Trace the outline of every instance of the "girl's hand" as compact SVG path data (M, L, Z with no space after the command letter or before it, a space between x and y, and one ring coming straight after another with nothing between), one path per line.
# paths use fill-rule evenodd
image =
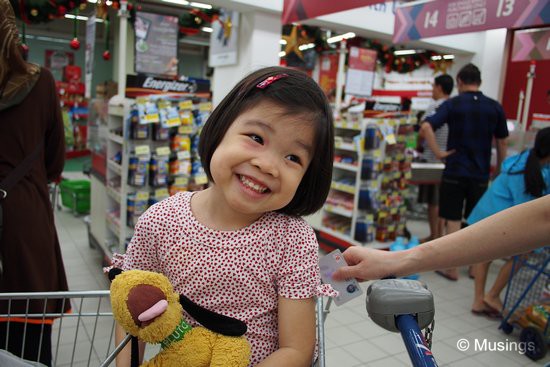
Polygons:
M360 281L379 279L391 276L395 276L397 271L399 262L395 255L398 252L394 252L365 248L356 246L352 246L343 253L344 258L349 265L336 270L333 275L333 279L338 280L342 280L351 278L355 278Z

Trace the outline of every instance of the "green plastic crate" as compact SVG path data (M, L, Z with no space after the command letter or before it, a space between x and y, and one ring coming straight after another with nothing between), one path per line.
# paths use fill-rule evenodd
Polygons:
M79 214L85 214L90 212L90 181L86 180L62 180L59 186L61 195L62 203L64 206Z

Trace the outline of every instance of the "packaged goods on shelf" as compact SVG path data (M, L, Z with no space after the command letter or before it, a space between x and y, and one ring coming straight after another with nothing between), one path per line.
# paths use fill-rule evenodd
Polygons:
M341 238L349 238L349 243L369 244L375 242L390 242L405 233L405 199L411 174L412 150L408 148L408 141L414 132L413 125L414 121L407 115L385 113L382 117L361 118L358 113L350 120L336 122L335 157L331 189L323 210L322 226L330 230L332 234L339 233Z
M140 97L134 100L126 99L121 104L113 102L109 106L108 126L109 130L107 182L108 205L111 213L117 213L119 222L126 223L122 226L108 225L111 234L118 242L121 251L132 234L132 229L140 215L150 206L181 191L202 189L208 183L197 153L199 134L210 112L211 104L209 100L192 96L174 95L155 95L146 97Z

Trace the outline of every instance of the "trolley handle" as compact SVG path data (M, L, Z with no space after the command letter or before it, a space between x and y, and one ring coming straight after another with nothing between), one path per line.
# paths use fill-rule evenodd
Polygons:
M384 279L371 284L367 291L367 311L372 320L381 327L389 331L400 332L412 363L414 367L433 367L438 366L426 340L421 331L432 324L435 310L434 306L433 295L427 288L425 284L415 280L399 279Z

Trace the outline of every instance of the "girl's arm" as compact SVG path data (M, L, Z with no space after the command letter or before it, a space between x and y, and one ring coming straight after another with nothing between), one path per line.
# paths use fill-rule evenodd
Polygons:
M124 348L120 351L116 357L115 361L116 367L131 367L131 341L129 341ZM123 341L126 336L126 333L122 327L116 322L115 331L115 348ZM141 364L143 360L145 347L146 343L140 341L138 342L139 348L139 363Z
M313 298L305 299L292 299L279 297L278 304L279 349L259 364L258 367L279 366L297 367L302 366L307 367L311 365L316 341L316 324L315 301Z
M344 252L344 256L349 266L339 269L334 275L334 279L356 278L362 280L378 279L389 276L402 276L414 273L478 263L516 254L524 253L542 246L550 245L550 195L519 205L498 213L462 230L426 243L409 250L393 252L377 250L353 246Z

